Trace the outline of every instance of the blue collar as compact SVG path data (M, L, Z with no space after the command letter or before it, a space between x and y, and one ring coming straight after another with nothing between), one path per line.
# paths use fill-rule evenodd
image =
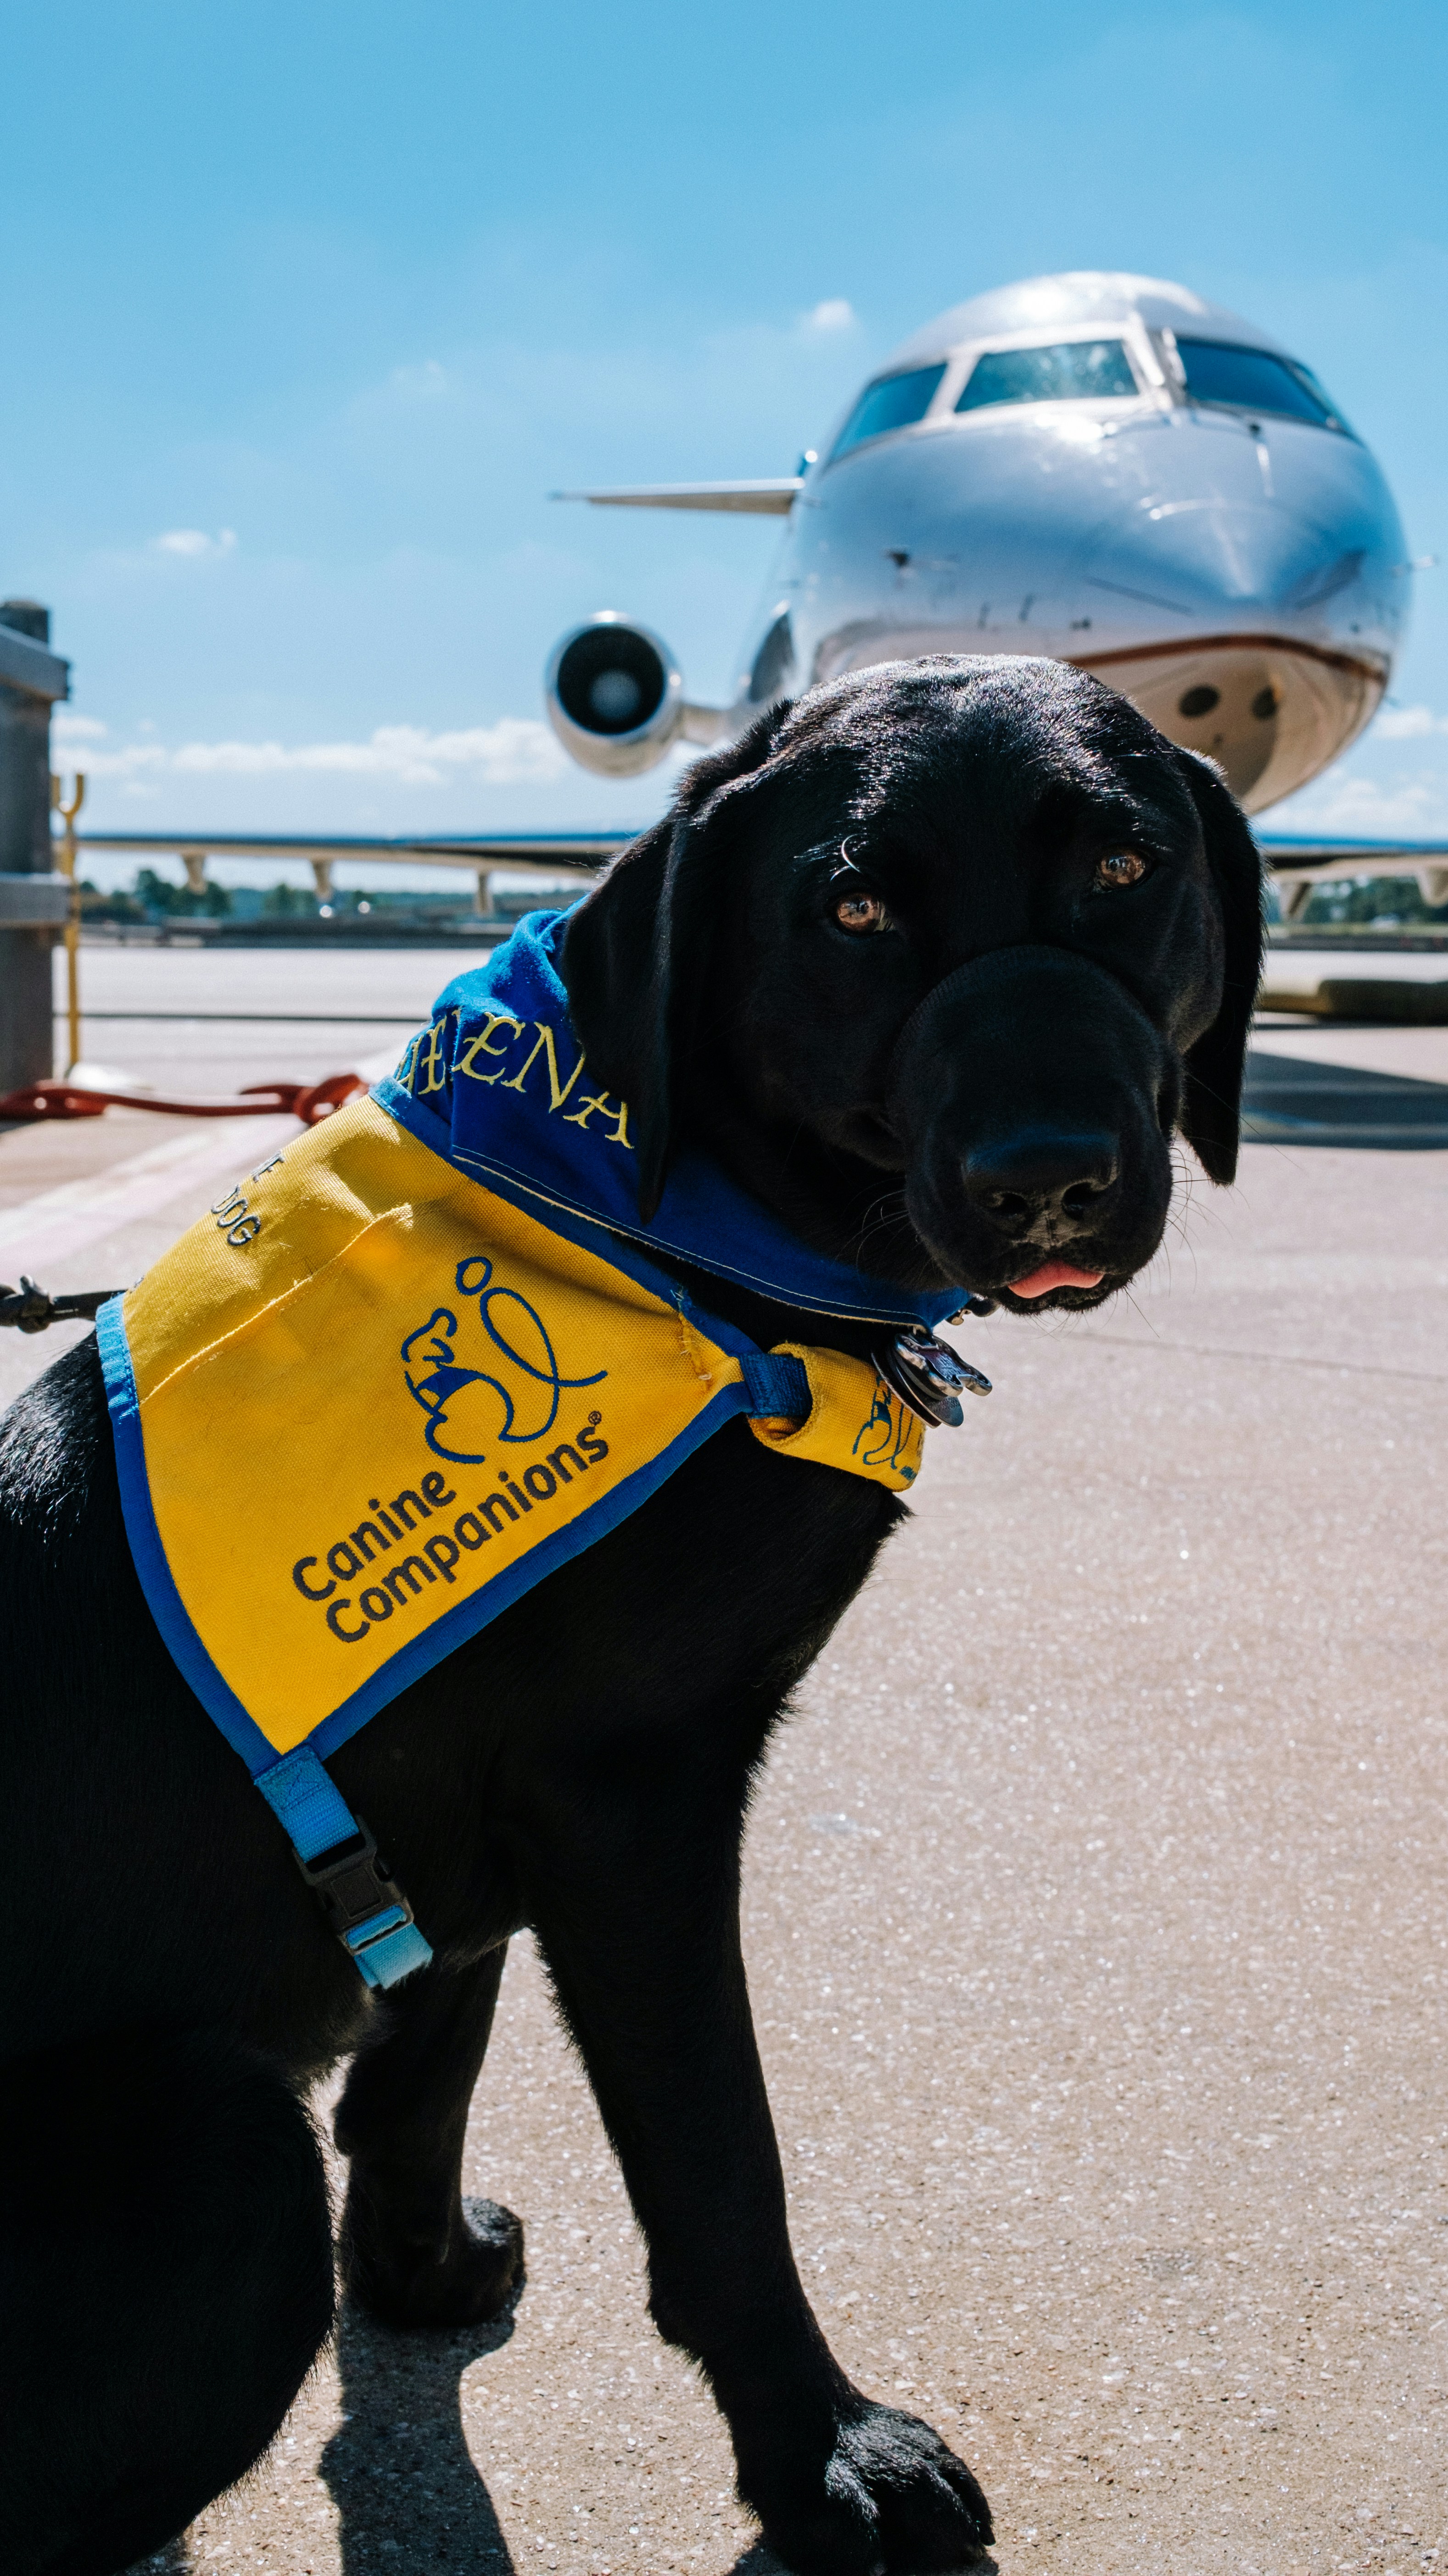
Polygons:
M457 976L439 997L429 1025L411 1043L395 1075L376 1085L373 1096L393 1118L463 1172L537 1215L570 1235L595 1226L802 1311L859 1321L936 1326L962 1306L969 1291L954 1287L933 1294L900 1288L809 1249L712 1157L686 1147L673 1162L655 1218L645 1227L637 1211L637 1166L623 1102L593 1085L569 1020L566 994L555 964L565 913L528 914L486 963Z

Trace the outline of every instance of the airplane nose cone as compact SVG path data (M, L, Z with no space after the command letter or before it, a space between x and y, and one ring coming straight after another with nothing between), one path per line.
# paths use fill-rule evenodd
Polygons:
M1302 608L1319 603L1356 574L1362 552L1343 555L1340 545L1309 521L1278 507L1215 498L1143 503L1128 520L1095 549L1087 568L1090 580L1193 615L1212 608Z

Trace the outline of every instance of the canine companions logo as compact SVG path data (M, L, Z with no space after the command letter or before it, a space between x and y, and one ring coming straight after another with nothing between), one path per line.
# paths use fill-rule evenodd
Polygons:
M488 1455L486 1447L450 1445L464 1438L479 1443L486 1434L501 1442L525 1445L544 1439L555 1425L561 1392L597 1385L607 1377L607 1369L572 1377L562 1373L550 1334L536 1308L516 1290L493 1283L493 1263L486 1254L474 1254L457 1264L454 1285L459 1301L476 1301L479 1323L492 1348L523 1382L516 1396L507 1381L490 1370L459 1363L456 1347L461 1327L453 1309L440 1306L402 1341L400 1356L408 1392L429 1416L424 1439L434 1454L456 1465L482 1464ZM483 1389L501 1405L501 1421L496 1408Z
M870 1413L860 1427L851 1446L851 1454L866 1472L873 1474L883 1469L895 1470L907 1482L913 1481L917 1470L911 1451L919 1446L918 1428L898 1398L894 1397L881 1379L876 1380Z

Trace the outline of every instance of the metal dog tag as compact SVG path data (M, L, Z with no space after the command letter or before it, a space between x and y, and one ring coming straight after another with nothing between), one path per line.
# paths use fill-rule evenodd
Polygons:
M991 1381L960 1358L953 1349L918 1327L913 1327L877 1347L872 1356L878 1372L894 1393L927 1424L960 1427L964 1417L959 1394L985 1395L991 1392Z

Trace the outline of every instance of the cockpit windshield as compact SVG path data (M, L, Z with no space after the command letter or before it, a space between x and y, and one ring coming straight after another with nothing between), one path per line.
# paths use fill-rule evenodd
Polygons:
M956 403L957 413L999 404L1136 396L1138 386L1121 339L1099 339L984 353L976 362Z
M1187 393L1196 401L1288 417L1338 429L1346 426L1308 368L1262 350L1177 336L1176 346L1183 368Z
M831 462L864 441L916 423L924 417L945 373L943 363L877 379L865 388L831 452Z

